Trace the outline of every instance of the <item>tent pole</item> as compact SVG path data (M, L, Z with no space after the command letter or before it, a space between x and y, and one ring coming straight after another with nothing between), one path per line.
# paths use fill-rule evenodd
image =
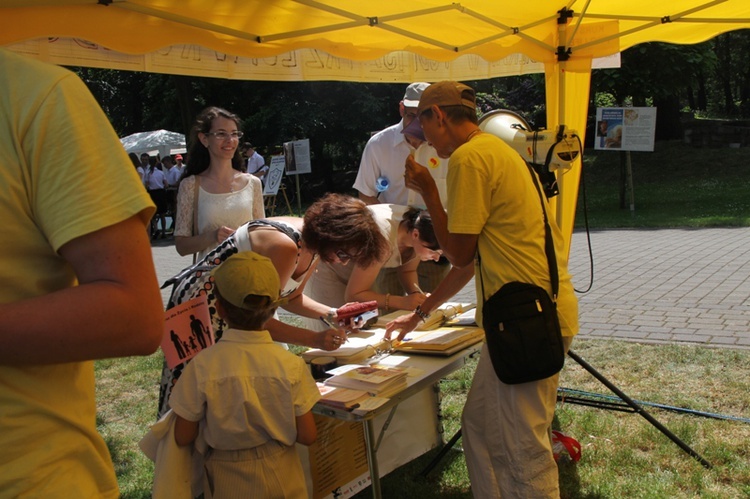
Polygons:
M565 124L565 95L566 89L565 62L558 62L558 100L559 104L558 113L558 126ZM559 228L562 228L564 203L559 200L556 204L556 222ZM563 173L562 168L559 168L557 174L557 180L560 198L561 198L564 192L565 175Z

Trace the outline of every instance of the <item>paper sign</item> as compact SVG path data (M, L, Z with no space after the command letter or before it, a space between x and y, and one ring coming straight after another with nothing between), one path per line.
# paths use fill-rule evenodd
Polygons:
M189 360L202 350L209 347L213 344L213 334L208 306L205 294L187 301L165 311L164 333L161 345L168 366L171 370L176 366Z
M597 108L597 114L595 140L595 150L608 149L634 151L654 151L656 115L656 108L650 107L633 107L631 108Z
M311 165L309 139L303 139L294 141L286 142L283 144L287 175L295 175L309 173L311 172Z
M285 162L285 157L282 155L272 156L269 169L266 175L266 180L263 193L266 196L277 195L284 174Z

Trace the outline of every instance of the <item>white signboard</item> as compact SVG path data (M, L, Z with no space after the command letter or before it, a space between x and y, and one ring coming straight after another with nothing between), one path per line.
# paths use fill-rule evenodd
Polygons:
M656 112L656 107L630 107L628 108L597 108L595 140L595 149L609 149L631 151L654 151Z
M309 145L309 139L303 139L284 143L284 153L286 160L286 175L295 175L309 173L311 172L310 150Z
M265 178L265 183L263 192L264 196L272 196L277 195L284 173L285 163L285 159L284 155L278 155L276 156L272 156L270 166Z

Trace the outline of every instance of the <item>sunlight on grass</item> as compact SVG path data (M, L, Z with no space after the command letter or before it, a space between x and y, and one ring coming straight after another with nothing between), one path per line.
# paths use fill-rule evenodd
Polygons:
M582 406L563 401L558 404L554 426L579 440L583 447L583 458L579 463L560 462L560 481L563 498L601 497L676 498L708 497L719 498L745 498L750 491L750 423L702 417L649 407L643 408L714 466L708 471L638 414ZM675 345L657 345L593 339L574 341L573 350L609 380L634 399L738 418L750 418L750 351ZM162 356L158 353L148 357L109 360L96 362L99 429L110 447L123 497L128 499L149 497L154 465L138 450L137 443L154 421ZM425 478L420 474L437 453L436 449L387 475L383 480L383 497L437 498L471 498L469 482L460 441ZM460 428L460 416L476 363L472 362L441 381L444 437L447 441ZM568 359L561 376L561 387L599 394L612 395L605 387L572 359ZM364 499L372 495L367 488L356 496Z

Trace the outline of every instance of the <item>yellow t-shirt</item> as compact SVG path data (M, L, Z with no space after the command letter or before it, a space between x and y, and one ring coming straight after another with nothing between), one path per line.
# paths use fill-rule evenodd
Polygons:
M3 220L3 236L0 241L0 303L11 303L77 285L71 266L56 252L65 243L143 212L145 222L154 211L154 207L109 122L83 83L69 71L20 56L0 49L0 165L0 214ZM118 487L107 447L97 432L93 362L80 362L26 367L0 366L0 497L119 497Z
M551 292L548 263L544 249L545 244L542 205L527 167L520 156L500 139L488 133L483 133L456 149L450 158L448 170L448 228L451 233L478 234L478 250L481 257L482 277L477 266L475 279L478 307L477 319L481 320L482 291L481 285L484 281L484 299L488 298L507 282L520 281L536 284ZM550 221L559 273L559 289L557 307L563 336L572 336L578 333L578 314L577 301L567 269L567 257L562 236L554 221Z

